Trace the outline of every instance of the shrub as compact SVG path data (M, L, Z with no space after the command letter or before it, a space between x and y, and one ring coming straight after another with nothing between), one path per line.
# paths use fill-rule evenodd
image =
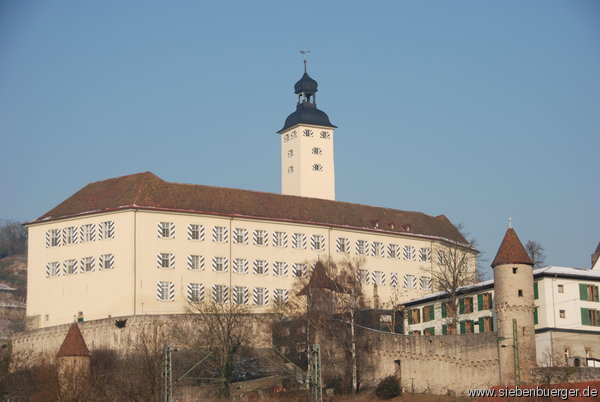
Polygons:
M381 380L378 385L376 389L375 393L379 398L384 399L390 399L401 395L401 390L400 385L397 378L393 376L388 376Z

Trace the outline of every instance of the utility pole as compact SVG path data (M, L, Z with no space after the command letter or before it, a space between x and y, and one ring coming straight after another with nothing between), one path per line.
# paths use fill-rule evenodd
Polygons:
M172 395L173 391L172 386L172 355L173 349L169 344L165 345L163 360L163 389L162 402L172 402Z
M320 344L313 344L311 350L311 367L310 380L311 402L322 402L321 372L321 367Z
M513 357L514 369L514 373L515 385L518 386L520 385L520 367L519 348L518 341L517 320L513 318L513 346L514 350Z

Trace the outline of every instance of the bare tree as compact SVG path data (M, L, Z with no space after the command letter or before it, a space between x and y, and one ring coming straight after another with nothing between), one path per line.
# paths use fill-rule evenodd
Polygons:
M222 390L225 397L230 397L230 384L234 377L234 356L244 347L250 344L250 337L253 318L247 306L243 304L237 304L232 301L224 303L194 301L189 303L189 311L193 314L191 325L180 325L175 328L175 335L179 342L190 348L203 351L210 354L210 358L206 359L204 365L213 373L217 375L216 379L222 382Z
M292 297L289 303L280 310L283 316L290 323L301 323L304 328L300 331L293 327L292 331L298 335L297 344L305 344L308 358L309 345L317 343L322 345L321 350L324 355L323 360L327 362L323 367L324 372L335 373L344 373L351 370L351 387L354 393L358 388L358 356L361 345L356 330L356 323L359 311L365 304L362 286L358 276L359 270L364 264L364 259L350 259L336 264L330 260L316 262L314 271L309 276L297 278L292 291ZM341 348L347 355L350 360L341 367L332 350ZM349 363L350 368L344 365Z
M527 253L533 262L534 264L534 268L539 268L543 266L545 262L546 256L544 253L544 247L538 242L529 239L526 243L525 248Z
M442 292L447 296L448 300L445 307L447 314L447 324L451 331L456 332L456 325L458 321L458 292L460 288L478 282L477 257L477 252L469 245L434 243L432 251L432 261L431 274L434 290Z
M20 223L10 220L5 220L0 223L0 258L12 255L24 253L27 249L27 231Z

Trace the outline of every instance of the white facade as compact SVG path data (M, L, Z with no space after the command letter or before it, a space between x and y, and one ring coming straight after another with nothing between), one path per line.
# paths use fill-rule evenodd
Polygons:
M334 139L334 128L302 124L293 126L281 133L281 156L282 194L302 196L333 200L335 199Z
M140 314L183 313L187 311L189 301L197 298L222 302L243 303L258 309L268 309L274 302L288 300L297 276L308 275L312 266L318 259L325 260L331 257L335 261L364 258L364 264L357 274L363 279L367 296L372 297L373 285L377 284L381 304L418 297L431 292L431 247L443 245L442 241L407 235L329 226L227 216L143 210L126 210L67 218L49 222L37 222L29 224L29 255L27 315L38 320L37 326L50 326L71 322L77 318L86 320Z

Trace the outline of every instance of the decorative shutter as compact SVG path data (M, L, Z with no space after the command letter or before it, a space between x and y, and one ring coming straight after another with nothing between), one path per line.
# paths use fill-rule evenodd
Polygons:
M485 321L484 317L480 317L478 321L479 329L479 333L481 333L485 332Z
M479 294L477 295L478 305L478 311L484 310L483 309L483 294Z
M429 306L429 321L434 320L435 311L434 310L434 305L430 305L432 306Z
M53 267L52 263L47 263L45 273L46 273L46 277L51 277L53 272Z
M493 317L490 317L490 332L493 332L494 330L494 322Z
M588 300L588 294L587 285L585 284L579 284L580 296L580 300ZM589 324L590 323L586 324L589 325Z
M598 302L599 300L598 290L598 286L594 286L594 301Z
M391 286L393 287L397 287L398 285L398 274L396 273L391 273Z
M416 309L417 313L417 323L420 323L421 321L421 313L419 309Z
M446 302L442 302L441 305L441 310L442 318L446 318L447 316L447 304Z
M538 324L538 307L534 307L534 325L537 324Z
M173 269L174 267L175 269L175 255L171 253L170 255L169 253L169 268Z
M435 329L436 328L432 327L430 329L430 335L435 335Z
M539 295L538 290L538 282L534 282L533 288L534 292L534 299L538 299Z
M46 248L49 248L51 244L51 234L50 230L48 230L46 231L45 242Z
M169 282L168 294L169 300L170 301L174 301L175 297L175 286L174 282Z
M461 334L465 334L466 332L466 323L465 321L461 321L460 324L460 332Z
M414 310L409 310L408 313L408 324L413 324L413 315L412 311Z
M582 325L590 325L589 309L585 308L581 308L581 315ZM581 286L580 284L580 288L581 290ZM535 316L534 314L534 318L535 320ZM535 314L535 309L534 312Z
M447 324L443 324L442 327L442 335L447 335L448 333L448 326Z
M460 299L459 302L459 314L464 314L465 307L464 300L465 299Z

